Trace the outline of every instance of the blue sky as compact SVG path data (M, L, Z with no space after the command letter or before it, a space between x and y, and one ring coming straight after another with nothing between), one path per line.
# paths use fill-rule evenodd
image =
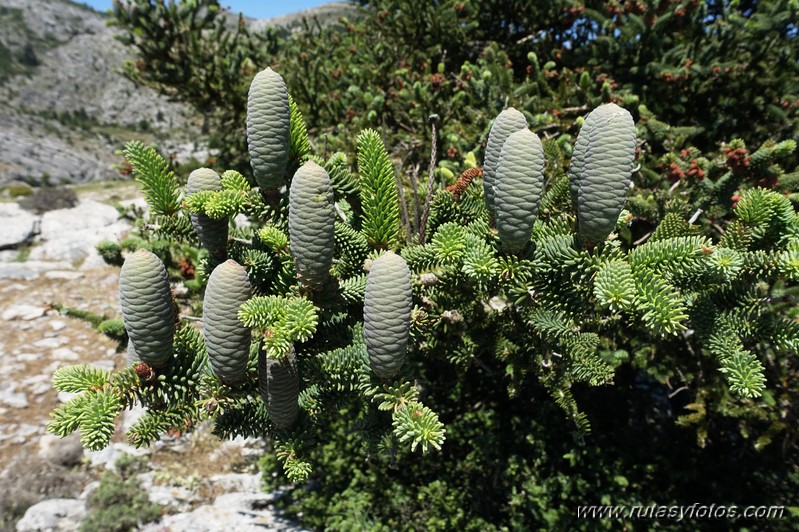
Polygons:
M258 19L267 18L291 13L326 3L332 0L220 0L220 4L224 7L230 7L233 12L243 12L246 16ZM112 0L76 0L89 5L100 11L105 11L111 8Z

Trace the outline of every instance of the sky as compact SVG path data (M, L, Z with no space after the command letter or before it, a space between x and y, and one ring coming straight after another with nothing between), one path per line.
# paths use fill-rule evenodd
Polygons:
M268 18L292 13L326 3L332 0L221 0L220 3L223 7L230 7L234 13L243 12L245 16L257 19ZM78 0L76 1L90 5L100 11L105 11L111 8L112 4L112 0Z

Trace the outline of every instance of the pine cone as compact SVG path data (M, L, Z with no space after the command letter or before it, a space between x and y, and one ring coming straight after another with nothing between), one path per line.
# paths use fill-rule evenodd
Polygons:
M153 367L164 367L172 354L172 344L175 331L175 320L172 297L166 268L157 256L147 250L141 249L126 258L120 273L119 292L122 315L126 330L130 339L136 346L136 353L141 361Z
M287 89L283 78L269 67L255 75L249 90L246 124L247 128L248 146L255 179L261 189L278 189L285 184L284 176L287 164L290 139L290 109Z
M190 218L202 246L219 261L224 261L227 255L228 225L228 219L215 220L202 213L191 213ZM222 191L221 178L216 172L208 168L200 168L193 171L189 176L187 186L187 195L202 191Z
M335 212L333 202L333 190L330 178L325 169L312 161L308 161L295 173L290 190L289 221L290 249L295 261L297 271L303 283L310 286L319 287L327 280L332 263L335 246Z
M405 358L409 336L410 320L412 306L411 275L407 264L403 258L390 251L381 256L372 263L367 279L364 301L364 330L367 349L372 369L377 376L385 379L390 378L397 374Z
M237 384L245 379L251 336L249 329L238 319L238 311L240 306L247 301L251 293L251 286L245 269L233 260L228 260L215 268L208 279L203 306L203 330L209 358L214 371L225 384Z
M502 111L497 117L490 131L486 146L483 170L485 200L489 215L493 218L495 214L494 198L496 182L496 173L503 145L509 136L516 131L527 128L527 121L522 113L511 107Z
M266 406L270 419L280 429L287 429L295 422L299 411L298 397L299 393L299 380L296 363L295 352L293 346L288 355L278 359L268 357L264 349L259 349L259 387L261 396Z
M508 137L502 149L496 175L495 196L496 224L502 246L507 251L515 253L524 249L531 237L533 225L539 208L544 184L543 172L545 163L543 145L536 134L526 128L515 132Z

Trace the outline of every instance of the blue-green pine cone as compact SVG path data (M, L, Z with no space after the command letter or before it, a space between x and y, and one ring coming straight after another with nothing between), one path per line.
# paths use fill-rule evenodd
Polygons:
M215 268L208 279L203 306L203 329L208 355L213 371L225 384L236 384L245 380L251 339L250 331L238 318L239 307L248 300L251 294L251 286L245 269L233 260L228 260Z
M278 189L285 184L284 176L288 161L290 138L290 117L289 96L283 77L268 67L254 76L249 90L246 122L248 147L255 179L259 186L264 189Z
M578 219L579 233L584 240L595 243L601 243L614 229L628 194L632 171L634 164L636 145L636 131L632 117L628 111L610 102L597 108L593 113L598 113L589 132L589 138L586 146L578 193Z
M364 328L366 345L372 370L380 378L388 379L397 374L405 358L409 336L412 301L411 274L406 261L392 251L388 251L373 262L367 278L364 300Z
M299 410L299 380L294 349L293 346L287 355L278 359L268 357L265 349L260 349L258 362L259 370L259 389L270 419L280 429L286 429L295 423Z
M172 354L172 345L175 332L175 318L171 290L165 266L157 256L147 250L141 249L126 258L120 273L119 289L120 303L124 324L130 340L135 346L136 353L141 361L155 368L164 367Z
M491 129L487 140L483 170L483 179L484 193L487 209L491 217L495 217L495 200L496 175L502 148L507 138L513 133L521 129L526 129L528 125L525 116L519 111L511 107L502 111L497 117Z
M589 142L590 132L599 117L611 110L607 105L601 105L586 116L575 143L572 153L569 169L569 182L572 201L575 208L577 207L580 182L583 173L584 167L585 152Z
M534 222L538 211L543 190L545 161L543 145L537 135L525 128L515 132L508 137L502 149L496 174L495 194L496 226L503 249L514 253L523 250L530 239Z
M319 287L327 280L332 263L335 246L335 215L333 190L330 177L324 169L313 161L309 161L297 170L291 184L289 197L289 232L291 253L295 260L297 272L302 282L308 286Z
M191 213L190 218L202 246L218 260L224 260L227 253L228 229L228 219L215 220L203 213ZM221 179L217 172L208 168L200 168L193 171L189 176L187 184L187 195L202 191L222 191Z

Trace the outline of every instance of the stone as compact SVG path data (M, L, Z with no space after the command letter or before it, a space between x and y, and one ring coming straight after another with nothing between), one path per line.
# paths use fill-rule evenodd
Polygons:
M183 487L159 485L152 485L148 490L148 498L153 503L162 505L179 512L184 512L190 510L198 498L193 492Z
M126 454L136 456L140 456L148 452L144 449L138 449L123 443L111 443L107 448L97 451L91 451L85 450L84 455L88 457L93 467L103 466L104 468L112 471L116 469L116 462L122 455Z
M78 499L49 499L40 502L30 507L16 525L17 532L64 531L77 530L80 523L86 514L85 502Z
M23 409L29 407L29 401L25 393L15 391L15 387L11 386L6 388L0 388L0 404L3 404L12 408Z
M47 349L53 349L57 348L67 341L59 337L54 337L52 338L43 338L34 342L33 344L35 347Z
M65 322L61 320L54 320L49 323L50 328L54 331L57 332L62 330L66 328L67 326L66 322Z
M54 262L29 260L24 262L18 262L0 263L0 279L27 280L25 281L35 280L39 278L43 272L55 269L64 269L71 266L62 262Z
M3 320L9 321L18 320L23 320L28 321L36 319L44 315L46 311L44 307L22 303L6 307L1 316Z
M107 360L102 360L90 362L88 365L100 369L109 371L113 371L115 368L115 364L114 360L109 360L105 359Z
M224 499L217 498L218 504L200 506L191 512L165 516L160 522L148 525L140 529L143 532L161 532L165 530L172 532L217 532L223 530L234 530L238 532L261 532L265 530L298 532L304 530L296 524L281 517L274 510L265 507L271 501L270 495L260 494L264 497L257 498L264 507L256 506L255 508L232 497L228 497ZM246 494L248 501L255 501L250 494ZM224 507L231 502L234 506Z
M74 271L55 270L53 271L49 271L44 274L45 278L49 279L76 280L82 278L84 274L80 272Z
M69 467L79 464L83 458L84 450L80 440L80 434L77 431L63 438L50 434L43 435L40 439L38 453L39 457L48 462L51 463Z
M98 255L94 247L102 240L119 240L131 227L130 222L118 220L119 214L115 207L89 199L84 199L75 207L67 209L60 209L47 212L42 215L40 238L41 244L32 250L30 256L33 259L61 260L73 262L85 259L88 255Z
M39 221L38 217L24 210L16 203L0 203L0 227L2 227L2 231L0 231L0 249L13 247L32 240L36 231Z
M80 356L71 349L64 347L60 347L52 351L52 358L59 360L72 361L76 361L80 359Z
M212 475L209 479L210 483L226 492L245 492L260 493L261 474L232 473Z
M98 489L100 485L100 481L93 481L85 486L78 498L85 501L89 499L94 492Z

